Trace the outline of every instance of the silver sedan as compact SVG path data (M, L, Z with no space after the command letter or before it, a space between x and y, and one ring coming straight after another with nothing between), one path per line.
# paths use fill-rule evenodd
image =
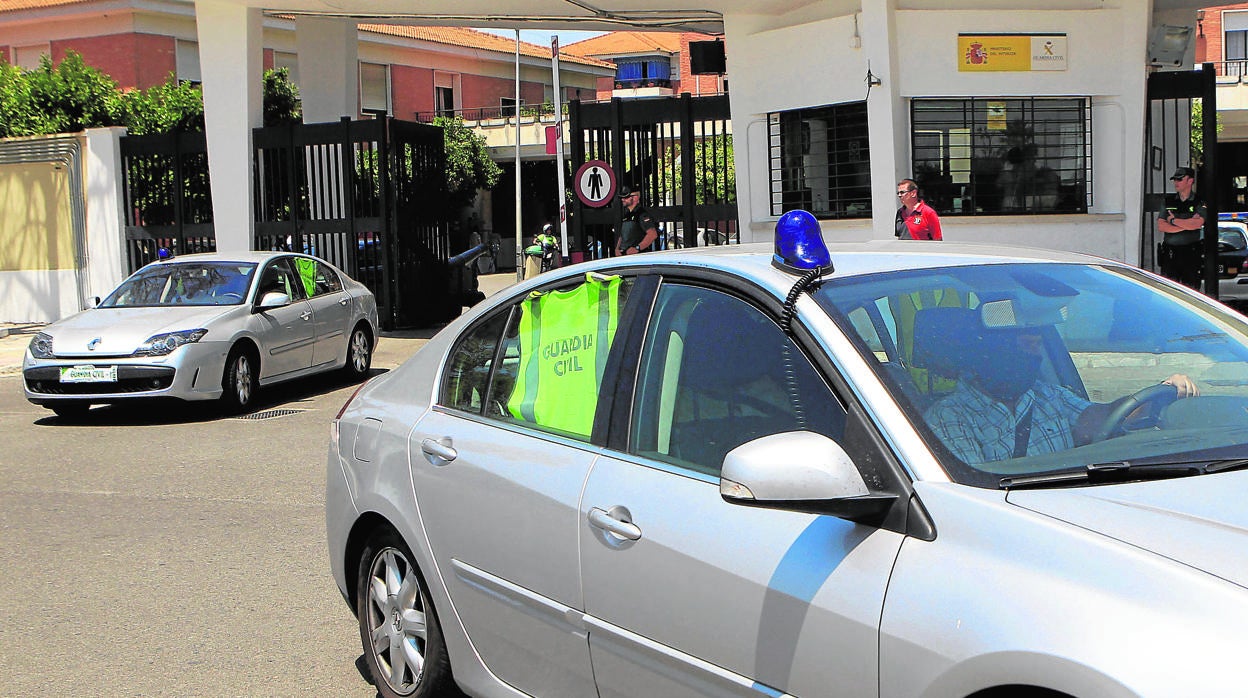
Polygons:
M339 368L360 379L368 373L377 334L377 308L372 292L329 263L307 255L270 252L191 254L155 262L137 271L95 307L49 325L31 340L22 365L26 398L48 408L60 416L82 416L91 405L165 396L187 400L220 400L229 411L247 411L261 386Z
M381 696L435 696L453 684L476 696L884 696L1175 696L1240 694L1248 633L1248 327L1240 315L1137 268L1074 255L893 241L822 247L780 239L775 247L702 248L604 260L551 271L488 300L448 326L404 366L369 381L344 407L331 432L326 510L331 570L358 621L365 659Z

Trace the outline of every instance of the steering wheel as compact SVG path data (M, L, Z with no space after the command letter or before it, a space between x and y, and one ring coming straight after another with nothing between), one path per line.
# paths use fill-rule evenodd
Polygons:
M232 292L224 292L216 295L216 297L220 299L224 299L231 302L241 302L243 297L240 293Z
M1092 442L1099 442L1109 438L1121 430L1129 415L1143 405L1152 404L1158 411L1178 399L1178 392L1175 386L1163 383L1149 386L1135 392L1115 405L1103 419L1091 438Z

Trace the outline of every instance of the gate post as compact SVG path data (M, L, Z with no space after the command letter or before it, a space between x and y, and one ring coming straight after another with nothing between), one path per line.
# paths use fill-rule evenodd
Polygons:
M1207 62L1202 65L1200 84L1202 95L1202 158L1201 175L1202 195L1208 209L1203 231L1204 266L1203 275L1206 295L1216 300L1219 296L1219 275L1217 267L1218 220L1219 209L1217 192L1216 141L1217 128L1216 81L1214 64Z
M585 161L584 135L581 130L581 101L578 99L568 102L569 128L569 135L571 142L571 159L568 166L574 176L578 169ZM582 250L583 258L587 260L589 251L586 244L584 229L584 204L579 196L572 196L573 225L571 233L578 249ZM566 200L567 192L560 192L560 196ZM576 189L577 183L573 180L571 188Z
M695 178L695 143L694 139L692 99L690 93L684 91L680 98L681 158L682 184L681 189L684 247L698 246L695 210L697 188Z

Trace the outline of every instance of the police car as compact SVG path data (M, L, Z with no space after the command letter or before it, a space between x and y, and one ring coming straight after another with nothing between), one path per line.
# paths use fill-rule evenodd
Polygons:
M1212 695L1238 692L1248 637L1248 324L1227 308L1132 266L1070 254L897 241L825 246L812 216L793 211L779 220L775 245L699 248L602 260L556 270L497 294L445 328L406 364L363 385L332 423L325 510L332 574L359 623L364 658L381 696L436 695L453 684L476 696L797 696Z

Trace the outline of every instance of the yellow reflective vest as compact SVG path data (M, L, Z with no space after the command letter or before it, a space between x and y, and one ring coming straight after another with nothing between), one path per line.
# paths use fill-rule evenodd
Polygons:
M586 275L586 282L572 290L534 293L522 302L519 327L520 361L516 383L508 402L508 410L513 417L552 429L588 437L592 430L595 409L608 354L618 323L621 276L604 277L590 273Z

